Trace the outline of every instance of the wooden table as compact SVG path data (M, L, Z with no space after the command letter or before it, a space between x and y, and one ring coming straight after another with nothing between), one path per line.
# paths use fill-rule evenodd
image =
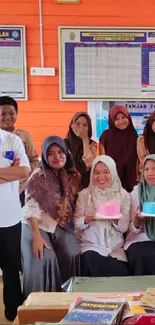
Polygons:
M24 305L18 308L18 317L13 324L32 324L37 321L48 322L59 322L67 313L71 303L73 303L78 297L89 296L96 297L100 297L125 296L127 292L140 291L145 291L149 287L155 287L155 276L144 276L140 277L122 277L100 278L74 278L73 285L70 287L73 292L69 292L55 293L57 292L49 293L39 292L30 294Z
M28 299L24 305L18 308L18 316L14 322L14 324L32 324L36 322L59 322L67 313L71 303L72 303L79 297L85 296L85 297L89 296L96 297L106 297L104 296L110 297L118 295L117 293L90 293L86 292L72 293L74 292L66 293L58 293L52 292L54 293L32 293L28 298ZM126 295L122 293L118 296L123 296Z

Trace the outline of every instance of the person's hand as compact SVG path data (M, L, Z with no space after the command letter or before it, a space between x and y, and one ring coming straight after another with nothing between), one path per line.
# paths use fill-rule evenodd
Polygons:
M135 227L137 228L141 228L142 227L144 223L144 219L141 215L140 211L138 209L133 222Z
M15 158L12 163L12 166L19 166L20 164L20 159L19 158Z
M42 237L41 235L36 235L33 240L33 252L34 254L38 259L43 258L43 249L44 247L48 249L50 249L50 247Z
M94 218L92 215L86 215L84 219L84 223L87 224L88 224L95 219Z
M87 128L81 129L81 127L80 127L75 124L73 124L72 127L73 132L79 137L83 140L87 140L88 138L88 129Z

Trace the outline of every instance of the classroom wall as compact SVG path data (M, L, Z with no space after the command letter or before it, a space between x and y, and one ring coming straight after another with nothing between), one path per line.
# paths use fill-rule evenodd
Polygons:
M1 24L26 25L27 62L28 84L28 92L29 100L26 102L19 102L19 113L17 126L30 132L35 142L38 152L40 152L40 145L43 139L48 135L55 134L64 137L67 131L69 123L73 114L77 111L87 111L87 102L60 102L58 97L59 89L58 66L58 46L57 27L61 25L86 26L154 26L155 0L149 0L117 0L81 0L81 3L77 5L70 4L57 4L52 0L42 0L43 12L43 31L44 43L45 67L55 67L57 72L55 77L42 77L30 76L30 67L40 66L39 23L39 17L38 0L0 0L0 20Z

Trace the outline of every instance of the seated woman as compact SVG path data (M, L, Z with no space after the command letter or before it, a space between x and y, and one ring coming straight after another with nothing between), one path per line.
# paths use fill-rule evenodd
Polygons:
M127 235L124 248L126 252L130 269L130 273L133 275L146 275L155 274L155 219L147 217L148 218L142 218L141 213L143 205L143 202L155 202L155 155L153 154L146 157L144 161L143 166L141 182L136 186L131 194L131 221L128 235Z
M150 154L155 154L155 111L153 111L149 117L144 128L143 136L138 137L137 140L137 153L139 160L139 171L141 175L142 170L143 162L146 156Z
M91 139L92 135L92 127L91 120L88 114L83 112L79 112L81 113L76 113L73 117L70 124L69 129L67 136L65 140L67 146L72 154L75 165L79 173L81 174L82 178L82 187L84 188L88 186L89 184L90 176L90 172L93 160L97 155L97 144Z
M80 177L76 169L72 168L72 162L66 148L64 141L60 137L50 136L42 143L42 154L41 167L34 172L28 182L26 188L26 204L22 211L25 218L25 222L22 229L22 253L24 281L24 293L26 298L29 293L36 291L60 291L62 283L68 280L69 278L78 274L79 268L80 250L76 239L73 233L73 217L76 199L80 183Z
M130 195L122 188L121 183L116 170L116 166L114 161L110 156L103 155L96 158L93 163L91 171L89 187L80 192L77 201L75 213L75 221L77 236L79 238L82 256L81 257L81 271L83 276L124 276L128 274L127 261L123 248L124 244L124 234L128 229L130 214ZM95 220L95 216L100 202L120 202L122 218L119 220Z
M122 183L122 186L129 192L131 192L136 184L137 176L137 150L136 146L137 142L137 134L132 122L131 117L126 107L121 105L114 105L109 112L109 129L104 131L101 136L99 140L99 153L108 155L113 158L116 164L117 168L118 174Z

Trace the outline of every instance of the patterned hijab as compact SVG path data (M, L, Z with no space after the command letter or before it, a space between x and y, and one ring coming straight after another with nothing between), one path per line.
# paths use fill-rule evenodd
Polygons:
M143 163L143 167L141 179L140 183L138 187L139 201L140 207L140 211L142 211L144 202L155 202L155 186L151 185L150 185L145 181L144 176L144 171L145 165L148 160L153 160L155 163L155 154L151 154L146 157ZM153 218L148 218L150 217L146 218L145 219L145 230L149 239L152 241L155 241L155 219Z
M64 228L68 228L67 224L72 220L74 207L75 203L75 198L77 194L80 182L79 174L77 172L73 167L72 160L68 152L65 144L63 140L55 135L50 137L46 138L42 145L42 152L41 165L39 169L34 172L28 181L26 186L27 196L27 200L33 198L39 205L41 210L48 214L55 220ZM49 148L54 144L58 145L66 156L67 160L64 168L58 170L54 170L48 163L48 154Z

